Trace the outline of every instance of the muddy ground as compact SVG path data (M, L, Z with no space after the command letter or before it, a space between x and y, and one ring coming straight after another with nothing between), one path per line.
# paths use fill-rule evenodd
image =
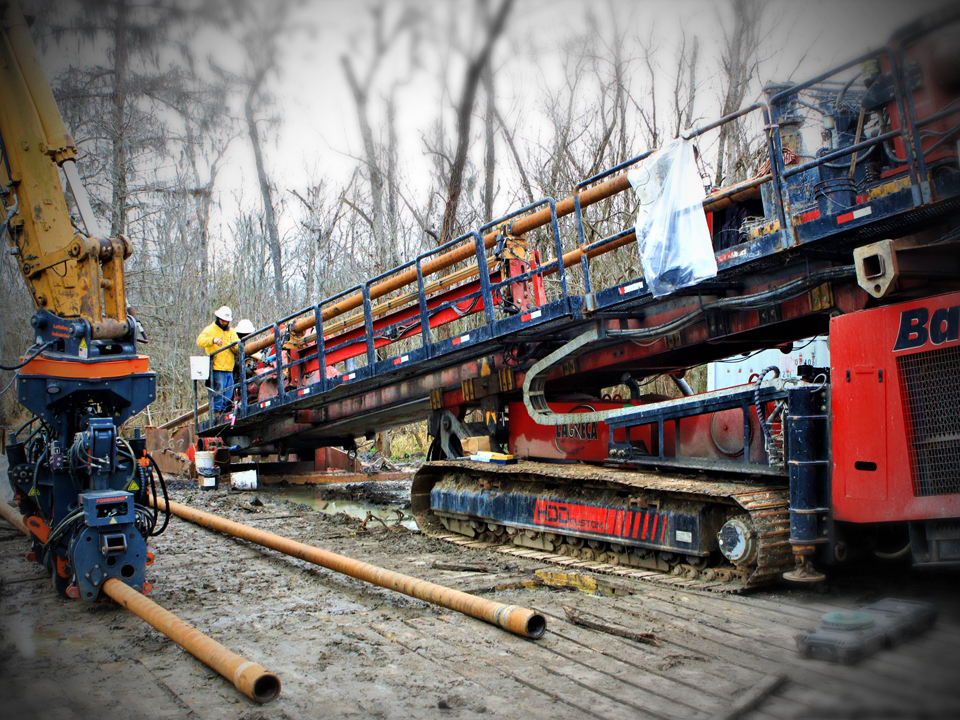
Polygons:
M573 582L597 587L591 592L544 585L537 573L573 572L528 559L455 546L394 524L324 512L327 502L342 502L386 514L404 510L406 486L272 490L258 493L201 492L182 481L173 488L173 499L340 553L501 601L535 608L547 615L548 633L539 641L523 640L480 622L174 519L166 533L153 541L152 599L237 652L277 673L284 683L281 698L268 706L255 706L227 682L135 617L112 605L58 600L41 568L22 559L26 543L0 520L0 718L57 720L96 718L302 719L337 716L387 718L681 718L960 717L960 576L956 573L929 574L876 566L851 571L818 592L780 587L743 597L704 591L682 581L626 580L577 571ZM830 610L851 608L886 596L919 597L933 601L941 612L936 626L923 635L847 668L798 658L794 636ZM656 646L613 634L610 630L652 633ZM570 623L565 608L572 608L595 627Z

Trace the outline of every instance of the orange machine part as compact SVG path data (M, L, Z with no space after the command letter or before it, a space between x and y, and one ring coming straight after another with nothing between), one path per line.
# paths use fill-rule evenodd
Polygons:
M24 523L32 534L42 543L46 543L50 530L49 526L40 518L36 516L28 516Z
M39 357L31 361L19 371L24 375L39 375L73 379L83 379L90 380L125 377L149 372L149 361L147 356L137 356L136 358L121 360L104 360L92 362L81 362L70 360L56 360L48 358Z
M69 579L73 574L67 559L57 556L56 558L57 568L57 572L60 577Z

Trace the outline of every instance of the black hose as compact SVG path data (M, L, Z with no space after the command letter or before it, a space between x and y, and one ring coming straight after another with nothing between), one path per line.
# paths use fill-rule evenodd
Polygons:
M167 487L160 469L156 462L148 453L146 456L156 472L160 483L163 494L165 506L165 512L163 524L158 531L151 533L154 536L162 534L168 525L171 513L170 510ZM156 500L156 493L153 498Z
M83 517L84 512L81 508L66 516L50 533L46 541L43 545L44 549L52 548L59 539L65 532L67 527Z
M18 428L13 434L14 442L16 440L20 432L21 432L38 420L39 418L38 416L34 415L31 419L27 421Z
M49 525L49 522L43 510L37 486L38 474L41 463L43 462L47 455L48 450L45 448L39 459L37 461L34 467L30 495L33 497L39 513L43 521Z
M715 309L738 309L742 310L757 309L776 304L781 301L804 293L808 287L816 285L826 280L835 279L855 274L855 266L838 266L792 280L777 288L748 295L726 297L700 305L697 309L674 320L653 327L621 330L607 330L608 337L620 337L648 339L661 337L684 328L698 321L707 311Z
M847 92L852 86L862 75L862 73L853 77L848 81L844 85L838 94L835 100L835 110L839 111L845 98Z
M780 371L778 367L774 366L770 366L761 371L755 383L754 396L754 400L755 408L764 442L764 448L769 456L772 453L770 449L773 444L771 431L768 418L765 417L762 406L760 391L764 377L772 372L775 378L780 377ZM771 417L775 414L775 410Z
M157 496L156 491L156 480L154 475L151 471L149 478L150 485L149 489L145 487L143 488L149 498L151 496L155 498ZM149 534L152 536L159 519L159 509L154 506L152 509L153 515L153 521L152 521ZM142 474L146 475L145 469L142 469Z
M51 340L39 347L35 352L22 362L20 364L12 366L8 366L0 364L0 370L9 371L19 370L33 360L46 349L54 344L57 340Z

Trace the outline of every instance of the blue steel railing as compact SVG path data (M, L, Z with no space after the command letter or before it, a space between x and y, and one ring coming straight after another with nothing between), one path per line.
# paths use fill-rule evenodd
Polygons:
M635 231L632 226L587 244L581 195L591 186L648 158L655 150L648 150L580 182L575 186L573 213L585 296L569 296L556 200L548 196L496 219L393 268L253 332L244 341L219 348L210 358L237 347L240 380L230 390L239 386L239 399L233 403L239 419L290 401L284 380L285 371L316 359L318 363L318 379L305 388L298 388L296 397L326 393L340 385L391 370L377 356L377 340L387 338L389 344L405 338L419 327L420 346L408 354L417 362L474 346L476 341L454 346L448 341L432 342L430 317L452 307L457 314L470 315L477 303L482 303L485 332L476 334L479 342L515 333L519 327L512 317L497 318L494 299L499 296L505 313L504 291L511 286L556 273L559 279L559 298L548 302L542 317L525 328L572 315L586 307L588 311L597 309L595 297L603 293L611 305L646 291L642 278L632 279L598 293L591 287L590 258L609 244L621 242ZM921 129L960 113L960 102L918 121L912 92L905 91L906 46L931 30L927 28L901 40L896 51L888 45L854 59L816 77L777 92L767 102L756 103L683 134L689 141L756 111L761 114L771 171L769 180L752 181L751 187L769 182L780 239L776 251L796 244L796 232L787 219L792 213L786 190L789 180L808 171L899 137L908 156L904 159L914 206L930 201L925 157L960 131L956 126L940 141L924 151ZM813 108L798 98L803 91L840 87L831 78L863 62L883 58L893 71L893 88L899 127L824 154L808 162L786 168L779 124L791 102ZM553 258L518 275L491 281L490 262L497 261L504 237L512 232L513 220L545 206L549 207ZM431 306L423 266L430 259L469 242L473 245L480 289ZM398 321L377 327L371 289L379 283L412 267L416 274L416 323ZM326 345L323 308L358 293L362 296L363 340L347 338L335 345ZM283 348L294 320L313 314L316 350L284 363ZM244 343L271 332L274 363L254 378L247 377ZM327 377L327 355L363 341L366 366ZM251 405L246 390L249 381L263 382L272 378L276 379L277 397ZM493 258L488 258L484 235L498 228L499 235ZM377 311L377 315L411 307L407 303ZM211 401L208 427L217 424ZM341 323L341 330L361 322L355 318L351 323ZM461 310L465 301L471 304L467 311ZM437 292L447 289L440 283Z

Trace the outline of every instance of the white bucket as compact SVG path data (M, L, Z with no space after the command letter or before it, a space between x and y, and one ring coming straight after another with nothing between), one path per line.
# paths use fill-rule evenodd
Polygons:
M198 476L198 486L202 489L212 489L216 487L217 481L217 474L214 462L215 452L211 451L196 451L195 456L195 463Z
M236 472L232 472L230 476L232 488L236 490L257 490L258 475L256 468Z
M195 451L195 461L197 472L203 474L205 470L211 475L214 468L214 462L215 452L211 451Z

